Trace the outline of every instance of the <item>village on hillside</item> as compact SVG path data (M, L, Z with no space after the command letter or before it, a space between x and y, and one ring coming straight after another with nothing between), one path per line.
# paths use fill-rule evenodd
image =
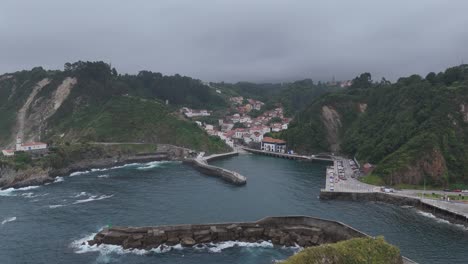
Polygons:
M206 131L210 135L219 137L228 145L232 147L239 145L243 145L261 149L266 151L279 152L283 153L287 152L285 141L265 136L265 134L272 132L279 132L288 129L289 124L292 119L284 116L284 109L280 105L270 110L264 110L265 103L254 99L246 99L241 96L229 98L231 112L220 118L217 124L210 124L196 120L196 118L207 117L211 116L211 112L207 110L197 110L184 107L180 111L188 118L194 118L196 123ZM262 113L255 117L250 114L254 110Z

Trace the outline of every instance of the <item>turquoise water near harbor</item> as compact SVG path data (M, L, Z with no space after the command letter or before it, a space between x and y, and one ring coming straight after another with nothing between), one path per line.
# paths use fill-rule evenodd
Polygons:
M164 253L149 251L124 251L116 247L89 248L80 244L106 225L147 225L247 221L254 221L266 216L279 215L306 215L341 221L371 235L383 235L390 242L400 247L404 255L420 263L468 263L468 231L461 227L444 222L419 211L380 203L341 201L322 201L318 199L319 191L324 185L325 164L287 160L251 155L242 156L216 161L212 164L237 171L248 178L247 186L233 186L216 178L206 176L178 162L154 162L146 164L133 164L117 168L73 175L50 185L14 191L0 191L0 263L181 263L185 264L206 263L266 264L288 257L298 249L272 247L268 243L243 247L234 246L228 243L212 246L208 249L177 249Z

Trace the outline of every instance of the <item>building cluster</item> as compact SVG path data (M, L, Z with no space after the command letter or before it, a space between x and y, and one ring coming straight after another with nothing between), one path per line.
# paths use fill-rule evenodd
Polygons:
M14 156L15 152L18 151L23 151L27 152L34 151L46 150L47 148L47 144L42 142L29 142L23 143L21 138L17 136L16 142L15 149L8 149L2 150L2 154L5 156Z
M196 117L202 117L209 116L212 114L207 110L197 110L185 107L184 106L181 110L181 111L185 116L189 118Z
M282 107L278 107L272 110L266 111L257 117L253 117L249 114L252 110L256 110L260 111L264 105L264 103L258 100L248 99L244 100L242 96L230 98L232 112L231 113L218 120L218 125L204 124L198 121L197 124L205 129L208 134L221 138L227 144L232 147L236 144L242 144L259 143L261 146L264 139L264 134L271 132L279 132L287 129L291 119L284 117L284 110ZM268 147L264 149L268 151L286 152L285 142L278 145L284 145L276 148Z

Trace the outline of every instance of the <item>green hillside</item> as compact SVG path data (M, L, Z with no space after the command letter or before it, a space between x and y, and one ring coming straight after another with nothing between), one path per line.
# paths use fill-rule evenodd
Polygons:
M467 66L448 68L445 72L437 74L431 73L425 78L416 75L400 79L394 85L384 80L380 82L371 82L370 75L364 74L356 78L352 86L345 91L323 96L316 100L304 111L299 114L287 132L282 135L294 147L304 152L309 152L330 150L330 122L324 118L324 105L338 114L340 124L337 128L337 140L340 147L339 152L357 157L361 162L369 162L378 166L373 173L381 178L388 184L422 184L425 180L427 184L443 186L462 184L468 184L468 120L466 114L468 110L468 73Z
M283 262L280 263L284 264L357 264L362 263L385 264L402 264L403 262L399 249L385 242L384 238L380 237L375 239L371 238L357 238L332 244L327 244L315 247L307 248Z
M222 152L228 148L218 139L210 136L194 124L180 118L176 113L181 106L197 108L219 109L227 104L215 91L198 80L178 75L168 76L147 71L143 71L136 75L119 75L115 69L103 62L80 62L66 63L64 71L47 71L41 68L35 68L30 71L23 71L0 76L0 145L11 145L18 133L24 134L25 140L40 140L50 142L87 142L91 141L167 143L210 152ZM21 116L19 109L23 109L24 122L20 122Z
M224 144L219 138L209 136L194 123L190 123L186 121L178 119L175 115L171 114L165 106L158 101L126 96L113 97L104 104L90 108L88 107L73 113L71 116L62 118L53 125L54 129L50 131L51 137L61 134L65 132L65 136L62 140L72 141L76 140L80 141L84 140L94 142L134 142L157 143L164 143L193 148L199 150L205 150L211 152L219 152L227 149Z

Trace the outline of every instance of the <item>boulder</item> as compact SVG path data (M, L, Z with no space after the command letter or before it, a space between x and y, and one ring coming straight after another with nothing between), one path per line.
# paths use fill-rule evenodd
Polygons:
M196 242L193 238L189 237L183 237L180 241L182 246L187 247L191 247L195 245L196 243Z
M180 243L180 239L176 236L171 236L173 237L168 237L168 238L166 242L167 245L171 246L176 245Z

